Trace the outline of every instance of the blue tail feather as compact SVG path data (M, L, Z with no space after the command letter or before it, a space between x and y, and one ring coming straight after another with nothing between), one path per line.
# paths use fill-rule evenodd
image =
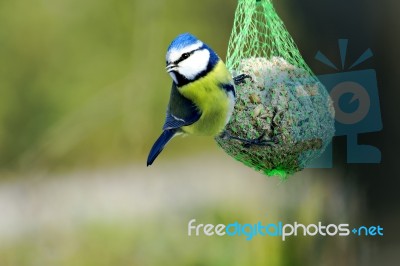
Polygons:
M157 157L160 154L164 147L170 140L175 134L177 130L175 129L171 129L167 130L164 130L162 134L160 136L156 141L150 151L147 161L147 166L151 165Z

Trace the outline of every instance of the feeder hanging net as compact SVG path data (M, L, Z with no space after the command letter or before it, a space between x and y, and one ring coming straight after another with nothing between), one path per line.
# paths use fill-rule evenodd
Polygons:
M314 159L320 156L331 140L334 133L334 111L331 100L326 90L304 61L296 45L273 7L271 0L239 0L235 15L233 28L229 43L226 64L234 76L245 74L251 77L244 82L236 86L236 102L234 112L226 128L226 132L230 135L249 140L258 140L261 144L272 139L275 143L268 145L246 145L241 141L221 136L216 138L219 145L231 156L249 166L270 176L278 176L284 179L288 174L292 174L304 168Z

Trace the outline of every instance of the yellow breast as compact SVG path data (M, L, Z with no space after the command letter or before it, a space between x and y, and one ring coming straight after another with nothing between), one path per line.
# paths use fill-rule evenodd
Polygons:
M181 127L183 131L190 134L215 136L222 132L232 112L234 103L233 97L229 97L225 90L219 86L222 84L233 84L232 76L231 75L222 61L220 60L212 71L211 71L205 76L197 80L179 88L178 89L182 95L194 102L202 114L199 120L190 126Z

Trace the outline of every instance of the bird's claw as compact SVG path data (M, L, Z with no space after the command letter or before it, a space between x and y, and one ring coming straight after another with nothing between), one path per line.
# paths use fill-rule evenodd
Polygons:
M264 138L266 134L266 132L264 132L261 136L256 139L245 139L237 137L231 135L226 131L224 131L221 135L222 138L228 139L232 139L237 140L242 142L244 147L247 148L248 148L254 145L259 146L271 146L279 143L279 140L277 138L278 134L274 136L270 139L265 140Z
M264 132L261 136L256 139L242 141L244 142L244 147L247 148L251 147L252 145L259 146L271 146L274 144L278 144L279 142L275 135L272 139L264 139L266 132Z
M253 80L251 76L246 74L242 74L240 75L239 75L233 78L235 86L236 85L240 85L244 83L246 78L250 79L251 81Z

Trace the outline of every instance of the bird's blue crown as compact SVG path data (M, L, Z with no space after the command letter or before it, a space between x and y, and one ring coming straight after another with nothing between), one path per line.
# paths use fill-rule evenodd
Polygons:
M199 41L195 36L189 33L183 33L176 37L171 43L168 48L168 51L173 48L178 50L190 45L194 44Z

